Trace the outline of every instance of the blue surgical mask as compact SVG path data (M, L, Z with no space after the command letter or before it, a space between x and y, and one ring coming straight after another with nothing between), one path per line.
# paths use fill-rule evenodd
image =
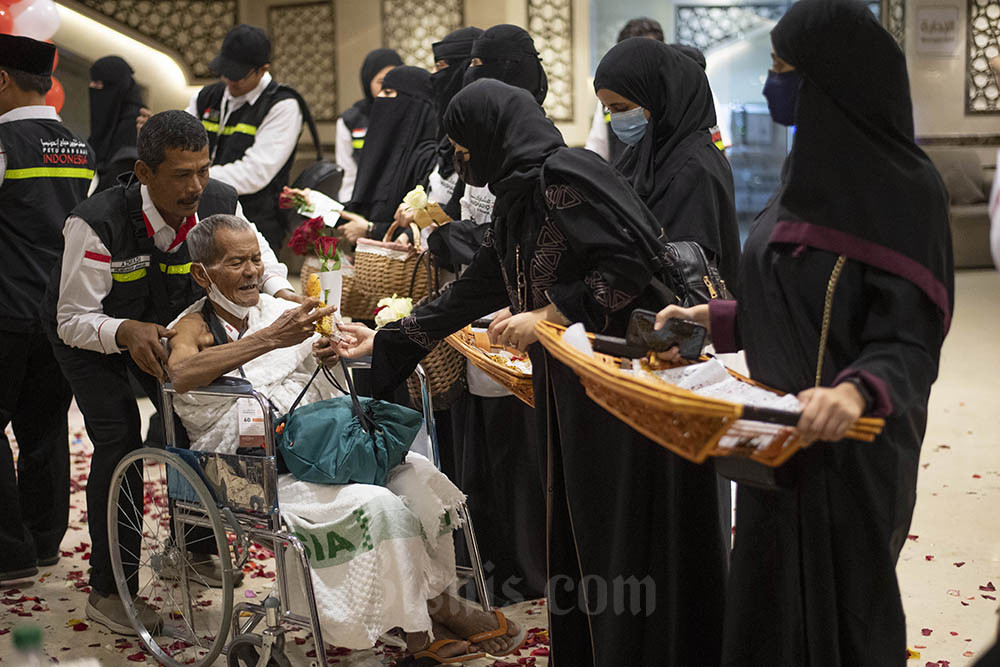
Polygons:
M786 72L778 73L769 70L763 90L763 94L767 100L768 108L773 120L781 125L790 126L795 125L795 114L801 87L802 76L798 70L791 70Z
M610 114L610 124L615 135L624 143L631 146L639 143L646 132L648 120L642 107L636 107L627 111Z

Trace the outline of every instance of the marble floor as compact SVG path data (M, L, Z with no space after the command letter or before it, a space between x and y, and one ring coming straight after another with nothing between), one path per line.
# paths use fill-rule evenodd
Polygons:
M922 454L918 499L910 535L898 566L908 625L909 664L921 667L963 667L973 664L980 653L997 639L1000 555L1000 394L994 374L1000 369L1000 272L971 271L958 274L954 324L943 351L940 375L932 393L929 424ZM64 557L56 567L44 569L33 581L0 587L0 665L10 659L10 628L22 623L39 623L44 628L47 653L63 664L88 657L105 666L153 663L134 639L123 640L84 620L85 582L89 550L83 489L89 464L89 447L78 411L71 414L73 466L72 526L63 543ZM534 646L502 661L482 660L469 665L507 667L546 664L545 614L541 605L526 603L511 611L511 616L533 630ZM381 647L377 650L330 657L344 665L389 666L399 654ZM308 665L307 644L292 641L293 665ZM264 591L267 577L248 578L249 589ZM274 567L265 559L257 564L262 573Z

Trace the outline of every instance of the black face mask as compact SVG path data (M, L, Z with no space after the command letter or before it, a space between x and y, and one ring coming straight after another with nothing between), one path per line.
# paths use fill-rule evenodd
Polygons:
M488 184L487 179L479 177L474 171L471 164L471 159L467 161L462 158L457 150L452 153L452 164L461 181L468 185L475 187L484 187Z

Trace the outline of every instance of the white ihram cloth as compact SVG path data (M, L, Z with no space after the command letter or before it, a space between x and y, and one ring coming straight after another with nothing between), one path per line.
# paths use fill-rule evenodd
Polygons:
M451 531L458 526L457 508L464 500L463 494L424 457L411 451L404 462L390 472L386 487L365 484L323 485L300 481L289 475L281 475L278 484L279 507L283 518L306 547L325 642L351 649L368 649L386 632L399 626L408 632L432 632L432 627L426 603L456 583L455 557ZM296 346L272 351L242 366L253 387L268 397L280 413L285 413L315 368L310 339ZM231 400L178 395L174 405L191 438L192 448L233 454L238 442L238 409ZM262 294L258 306L250 311L246 335L265 327L295 304ZM308 615L294 559L289 559L291 603L294 610ZM304 404L339 394L320 374L306 395ZM204 299L190 306L179 318L203 308Z

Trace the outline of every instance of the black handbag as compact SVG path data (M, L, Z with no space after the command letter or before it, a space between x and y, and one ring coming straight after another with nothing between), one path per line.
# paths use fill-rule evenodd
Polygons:
M663 258L668 281L675 294L680 305L686 307L707 303L713 299L729 299L733 298L719 272L717 267L709 260L703 249L698 243L692 241L666 242Z
M305 122L308 127L313 140L316 152L316 161L305 169L295 180L290 187L297 189L310 189L318 191L336 200L338 196L344 173L342 168L336 162L324 159L318 133L315 123L307 103L298 92L287 86L280 86L297 100Z

